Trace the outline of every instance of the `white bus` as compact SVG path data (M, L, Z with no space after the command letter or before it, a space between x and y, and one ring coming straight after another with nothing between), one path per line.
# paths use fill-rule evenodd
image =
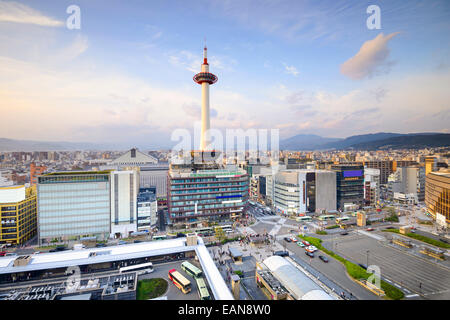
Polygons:
M301 217L296 217L296 221L299 222L312 222L312 217L308 216L299 216Z
M150 262L146 263L140 264L119 268L119 273L121 273L133 271L137 271L138 274L146 274L150 273L154 271L153 266L154 265Z

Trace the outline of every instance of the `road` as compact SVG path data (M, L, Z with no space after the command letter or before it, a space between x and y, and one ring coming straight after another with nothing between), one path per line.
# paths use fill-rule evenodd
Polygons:
M340 262L320 251L315 253L315 257L310 259L309 257L305 255L305 250L297 245L296 243L287 243L283 240L277 241L295 254L296 260L299 260L303 267L306 263L313 271L309 270L312 274L323 275L321 279L325 282L330 281L347 292L347 297L350 293L354 296L362 300L378 300L380 298L353 281L347 274L344 266ZM325 263L318 258L319 255L327 256L330 262ZM324 281L324 276L328 279ZM314 272L315 269L318 272Z

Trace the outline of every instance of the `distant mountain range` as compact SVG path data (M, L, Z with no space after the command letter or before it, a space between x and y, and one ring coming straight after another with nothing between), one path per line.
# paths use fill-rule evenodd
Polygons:
M300 134L290 138L280 141L280 149L285 150L336 150L355 149L359 150L392 149L412 148L439 147L443 147L450 146L450 134L434 133L411 133L407 134L391 133L386 133L379 133L351 136L344 139L334 138L328 138L315 135L304 134Z
M103 144L63 142L33 141L31 140L18 140L12 139L0 138L0 151L20 151L24 152L41 151L67 151L100 150L113 150L116 148L111 148L112 146L110 146Z
M331 138L310 134L300 134L280 141L280 150L344 150L348 149L365 150L414 148L418 149L428 147L446 147L450 146L450 134L434 133L411 133L407 134L391 133L376 133L372 134L358 135L343 138ZM75 142L59 142L19 140L0 138L0 151L21 151L25 152L38 151L77 151L126 150L134 146L120 146L116 144L103 144ZM154 148L139 148L142 149L158 149L162 146ZM171 149L167 147L163 149Z

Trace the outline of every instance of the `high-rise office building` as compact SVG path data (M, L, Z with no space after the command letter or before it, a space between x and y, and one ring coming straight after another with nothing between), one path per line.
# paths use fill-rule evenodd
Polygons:
M127 170L125 171L111 171L111 191L110 195L111 207L111 234L118 238L121 237L127 237L129 233L137 231L137 198L139 191L139 184L136 170Z
M436 220L438 224L444 227L448 227L450 223L450 171L449 169L436 172L430 172L426 177L426 181L425 202L428 213Z
M346 211L348 209L356 207L360 207L364 205L364 166L356 164L354 165L346 164L331 165L331 169L336 172L337 201L337 208L342 211Z
M138 231L146 230L150 231L150 228L156 225L157 221L157 215L158 209L156 197L156 190L155 186L150 188L140 188L137 200L137 225Z
M111 175L110 171L85 171L83 172L63 172L49 173L38 177L38 183L37 187L38 195L38 234L40 243L50 242L54 239L68 239L94 235L99 237L105 239L109 236L111 227Z
M274 205L278 212L291 215L292 214L311 212L333 211L336 210L336 173L332 171L322 170L316 170L300 169L298 170L287 170L281 171L274 175L273 181L274 185Z
M186 226L200 226L203 221L217 221L234 219L240 216L244 211L248 198L248 175L244 170L236 168L234 169L198 170L193 172L192 170L174 169L169 171L168 204L169 217L174 227L183 225Z
M36 235L37 227L36 186L27 188L24 186L9 186L7 187L0 187L0 243L22 244L31 239Z

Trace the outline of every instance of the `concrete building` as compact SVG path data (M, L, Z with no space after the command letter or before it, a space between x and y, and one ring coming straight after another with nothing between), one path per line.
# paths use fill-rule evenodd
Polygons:
M438 172L430 172L426 177L425 202L428 213L435 219L437 223L443 227L448 227L450 220L450 170L446 169Z
M37 217L36 194L36 187L31 187L27 188L24 186L10 186L6 187L0 187L0 243L22 244L34 237L37 231Z
M337 209L344 211L351 208L358 207L362 207L364 204L364 166L356 164L353 165L349 164L336 164L331 166L331 169L336 172L337 203Z
M379 203L380 197L380 169L364 168L364 198L366 206L375 206Z
M37 194L38 192L38 235L40 244L49 242L54 239L65 240L78 238L87 235L94 235L99 237L105 239L109 236L111 227L111 171L84 171L82 172L61 172L49 173L38 177Z
M36 165L33 161L30 165L30 184L33 185L37 184L37 176L42 175L47 169L47 167L42 165L43 166L36 166Z
M137 196L139 192L139 185L136 171L132 170L127 171L111 171L111 191L110 195L111 207L111 236L117 237L127 237L129 233L137 231Z
M156 190L153 186L153 188L140 188L137 200L137 227L138 231L149 230L157 223L157 213L158 209L156 197Z
M416 203L424 201L425 197L425 168L418 166L406 166L404 167L398 167L396 171L389 176L388 183L388 188L389 194L392 199L403 203L406 198L410 202Z
M300 169L298 170L286 170L278 172L274 177L274 205L277 211L287 214L295 214L310 212L316 212L336 210L336 173L332 171L322 170L314 170Z

